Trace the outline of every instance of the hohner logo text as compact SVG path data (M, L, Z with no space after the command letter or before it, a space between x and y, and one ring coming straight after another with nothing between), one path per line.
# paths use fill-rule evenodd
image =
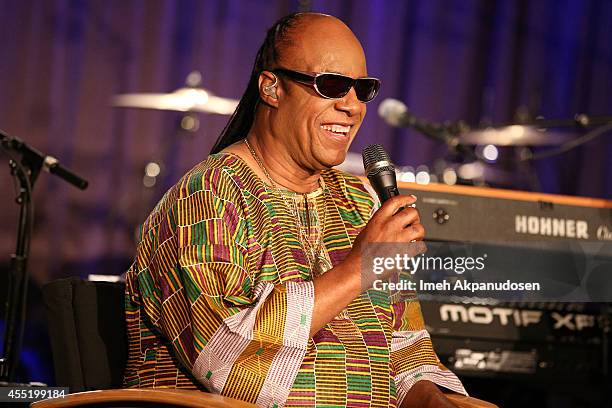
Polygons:
M516 233L525 234L547 236L562 237L582 239L589 239L588 228L588 223L583 220L562 219L556 218L532 216L520 215L515 215L515 229Z

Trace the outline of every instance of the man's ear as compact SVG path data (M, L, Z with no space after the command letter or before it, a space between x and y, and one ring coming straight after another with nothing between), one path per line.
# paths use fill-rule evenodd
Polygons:
M269 71L263 71L260 75L258 81L260 98L267 104L273 107L278 107L278 77L273 73Z

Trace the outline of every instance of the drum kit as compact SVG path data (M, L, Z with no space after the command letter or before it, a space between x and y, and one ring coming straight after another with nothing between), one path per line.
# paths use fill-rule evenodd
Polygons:
M111 106L119 108L131 108L170 111L183 113L175 131L177 136L196 133L200 126L199 114L230 115L234 112L238 104L238 100L218 96L208 89L202 87L202 74L198 71L193 71L188 74L184 86L169 93L130 93L114 95L111 100ZM157 151L158 160L151 159L144 167L142 182L145 189L150 189L157 185L158 178L163 175L165 166L163 162L170 148L170 140L181 140L180 136L166 140Z
M558 131L553 129L581 126L585 127L589 124L583 122L589 118L577 117L560 121L547 121L538 119L530 123L500 125L472 128L465 126L456 127L452 132L453 143L463 148L463 152L475 153L469 161L476 160L481 167L488 167L490 171L485 172L475 181L479 184L506 184L514 178L515 172L500 171L495 164L499 150L506 148L513 150L517 162L531 155L531 149L544 147L555 148L566 145L576 138L576 134L572 132ZM238 104L237 100L218 96L201 86L202 78L198 71L193 71L188 75L185 86L169 93L132 93L115 95L111 102L112 106L120 108L134 108L183 112L189 120L181 123L191 123L195 121L196 125L187 127L181 124L182 130L194 132L198 129L197 113L224 115L232 115ZM352 165L350 154L345 165L339 167L352 172L361 172L361 158ZM150 187L152 182L144 182L145 186ZM499 174L508 173L507 177Z
M111 106L123 108L134 108L173 111L177 112L231 115L237 106L239 101L234 99L217 96L212 91L201 87L201 74L197 71L193 71L188 75L185 86L168 93L131 93L115 95L111 101ZM553 132L529 126L512 125L495 126L470 130L458 135L459 144L473 146L484 145L507 146L543 146L560 145L572 139L571 135L565 133Z

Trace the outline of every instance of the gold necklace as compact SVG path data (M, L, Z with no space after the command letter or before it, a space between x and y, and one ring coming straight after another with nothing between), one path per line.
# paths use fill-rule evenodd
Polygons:
M311 270L314 276L320 276L333 267L324 248L323 241L326 224L327 212L327 206L325 206L323 221L320 225L318 236L316 240L316 246L313 246L308 238L306 231L306 227L302 225L301 218L299 214L295 200L292 200L293 206L288 204L288 199L282 191L277 185L267 170L262 161L245 137L244 142L250 153L269 181L274 191L278 194L289 211L296 221L299 240L311 266ZM304 193L304 198L306 206L306 216L310 227L310 211L308 207L308 197ZM319 183L324 195L327 192L322 177L319 177ZM317 216L317 220L319 220L318 209L315 198L315 209Z
M322 223L319 223L320 227L317 232L316 247L313 247L306 232L307 231L307 227L302 225L301 217L297 217L301 231L301 240L310 263L314 276L320 276L333 267L324 248L323 243L327 214L327 207L324 202L325 209ZM304 200L306 207L305 211L307 218L308 216L308 231L310 231L310 210L308 206L308 199L306 195L304 195ZM320 220L317 203L315 197L314 206L314 211L317 215L317 221ZM323 194L325 194L325 186L322 184ZM282 195L282 190L278 192Z

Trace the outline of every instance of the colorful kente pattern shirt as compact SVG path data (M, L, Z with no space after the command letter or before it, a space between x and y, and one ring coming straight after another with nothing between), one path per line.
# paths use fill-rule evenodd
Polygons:
M126 274L126 312L129 346L129 355L124 381L125 387L182 388L201 389L268 407L297 406L397 407L414 383L425 378L458 393L465 393L461 381L441 364L434 351L415 295L397 301L386 292L369 290L350 303L344 311L311 338L309 334L314 301L314 288L309 260L298 237L296 217L288 211L287 199L269 187L237 156L223 153L213 155L195 167L167 192L143 225L135 262ZM358 178L330 168L322 173L325 188L303 197L305 208L313 208L323 235L323 245L332 264L337 266L346 257L356 237L371 217L374 201Z

